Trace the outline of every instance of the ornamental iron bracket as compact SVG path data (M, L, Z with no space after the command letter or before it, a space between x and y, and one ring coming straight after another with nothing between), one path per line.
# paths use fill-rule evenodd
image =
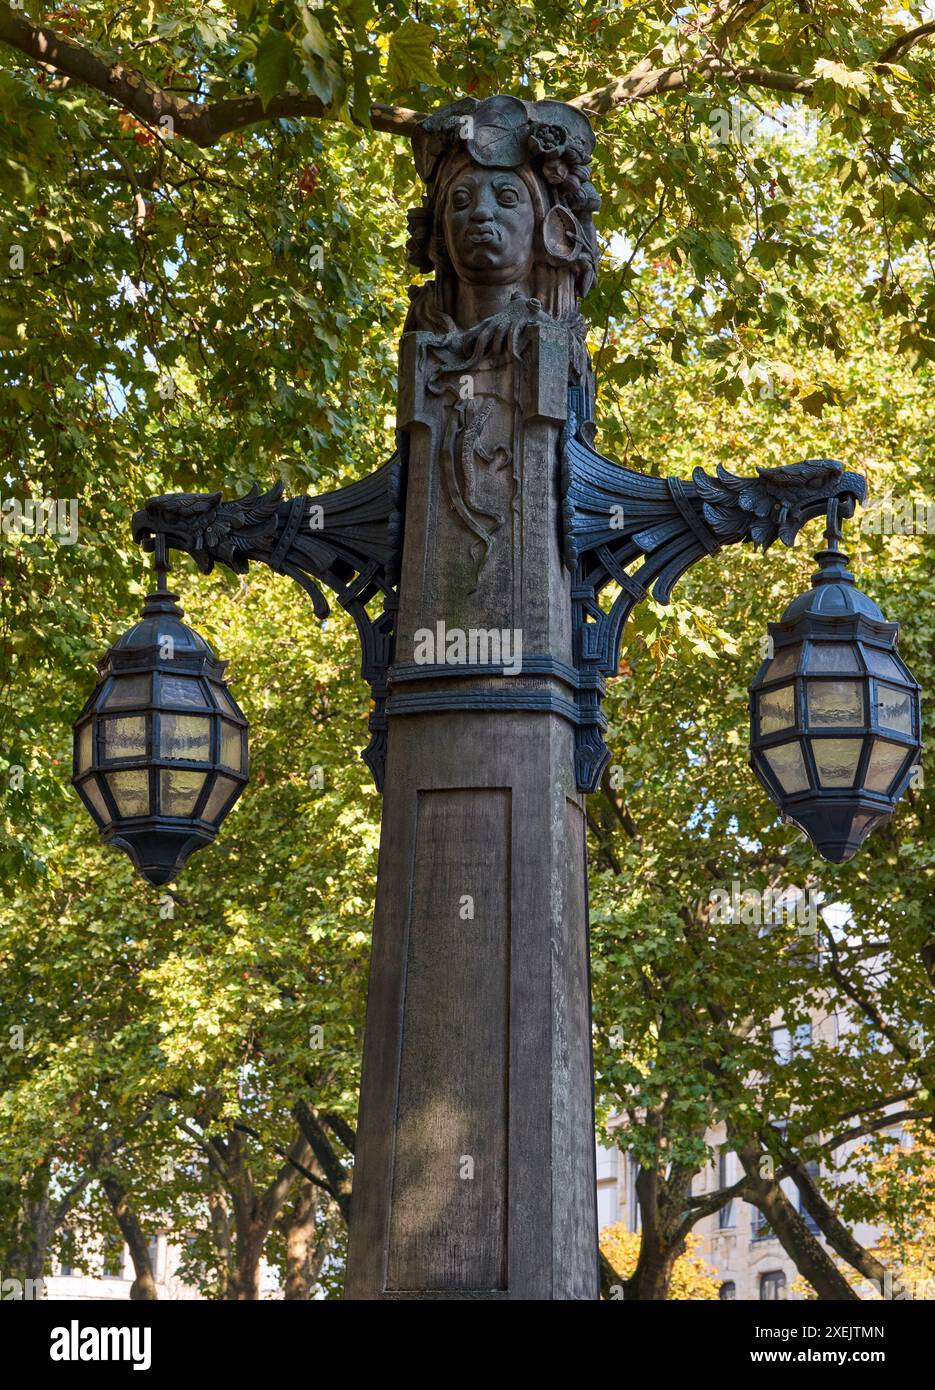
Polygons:
M602 736L607 723L600 706L608 677L618 674L620 648L626 623L633 609L651 594L659 603L668 604L675 584L694 564L732 544L748 542L765 551L778 539L790 547L806 521L826 513L833 498L842 517L850 517L866 494L866 480L834 459L809 459L797 464L758 469L756 478L738 477L719 465L713 478L697 466L690 481L645 475L610 461L592 447L594 427L585 390L575 385L569 389L568 420L562 437L563 555L572 577L574 663L578 672L576 750L576 781L580 791L594 791L611 756ZM601 592L612 583L620 589L608 608L601 605ZM626 568L643 560L631 573Z
M387 728L386 706L388 669L392 662L398 601L398 576L402 550L404 466L400 449L387 463L365 478L327 495L284 498L282 480L262 495L256 483L243 498L224 501L221 491L208 494L175 493L152 498L132 517L132 535L145 551L152 551L160 537L167 547L187 552L205 574L218 562L243 575L252 560L295 580L309 595L318 618L324 620L331 610L319 584L331 589L356 624L362 648L362 675L371 687L374 706L369 719L370 743L361 755L382 791L385 770Z

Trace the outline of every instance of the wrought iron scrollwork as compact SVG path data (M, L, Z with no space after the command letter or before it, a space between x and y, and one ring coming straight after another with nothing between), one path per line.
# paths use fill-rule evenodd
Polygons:
M385 770L387 674L393 656L403 524L403 463L399 452L367 478L329 494L284 498L281 480L262 495L255 484L244 498L225 501L222 494L171 494L150 499L132 518L133 538L150 552L160 536L167 546L190 554L205 574L218 562L244 574L250 562L262 563L296 581L311 598L317 617L326 619L330 608L320 586L328 587L356 624L362 648L362 675L371 687L374 704L369 721L370 743L361 755L373 774L377 789L382 789ZM373 618L367 608L378 595L382 595L381 611Z
M562 442L563 533L564 561L572 576L574 661L579 675L576 774L579 789L593 792L611 755L602 737L604 722L599 708L606 678L617 674L621 641L629 615L650 594L661 603L669 603L675 584L695 563L729 545L747 541L766 551L778 538L789 546L808 519L824 514L833 498L842 516L851 516L866 494L866 479L832 459L811 459L792 465L758 469L756 478L738 477L719 465L714 478L696 467L691 480L644 475L607 459L591 446L592 427L582 387L569 389L568 419ZM620 588L608 610L599 602L602 591L613 583Z

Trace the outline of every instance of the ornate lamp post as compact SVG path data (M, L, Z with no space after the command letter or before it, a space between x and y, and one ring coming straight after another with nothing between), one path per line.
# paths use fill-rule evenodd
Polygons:
M356 620L374 703L367 759L384 799L348 1268L348 1296L369 1299L593 1299L598 1291L584 800L609 760L601 703L629 614L649 593L665 603L682 573L730 543L791 544L802 524L833 506L848 516L865 494L864 480L831 459L761 470L755 479L696 470L692 481L644 476L602 457L592 446L594 385L578 303L596 279L595 191L588 174L594 139L585 116L569 106L502 96L448 106L425 120L412 144L426 200L410 217L410 258L435 278L415 289L399 352L398 448L392 459L364 481L323 497L282 499L282 486L227 503L218 494L153 498L133 518L135 539L188 551L205 571L217 560L241 572L254 560L298 581L324 617L323 583ZM827 849L826 829L790 800L789 813ZM772 792L779 786L772 744L754 742ZM764 738L771 734L762 694L755 693ZM599 598L610 583L620 590L608 611ZM99 773L79 752L79 780ZM882 635L868 644L886 656Z

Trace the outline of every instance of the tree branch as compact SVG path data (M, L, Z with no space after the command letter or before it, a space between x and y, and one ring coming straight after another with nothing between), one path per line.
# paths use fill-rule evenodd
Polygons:
M0 4L0 40L38 62L98 91L109 101L132 113L146 125L158 127L163 118L171 119L173 131L203 148L215 145L223 136L259 122L285 118L322 118L330 114L319 98L291 91L273 98L265 108L259 96L230 97L207 105L182 100L156 84L139 71L109 60L49 27L32 23L25 15ZM375 102L369 111L372 128L394 134L410 135L418 128L425 115L403 108Z
M935 34L935 21L930 21L898 36L880 56L878 60L879 64L890 64L902 60L912 47Z

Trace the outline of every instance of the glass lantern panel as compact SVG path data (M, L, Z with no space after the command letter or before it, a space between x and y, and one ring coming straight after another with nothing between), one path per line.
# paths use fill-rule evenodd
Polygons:
M93 777L82 784L81 790L91 807L93 813L101 824L108 824L111 820L111 816L97 782L97 778Z
M796 669L801 648L799 644L780 649L773 658L764 676L764 681L771 681L791 675Z
M895 687L876 681L875 712L877 724L908 735L912 735L912 706L911 693L907 690Z
M223 774L218 774L202 814L202 819L217 823L220 818L221 813L228 803L239 783Z
M238 772L243 770L242 766L243 760L242 747L241 728L225 720L221 720L221 748L220 761L222 765Z
M198 680L194 677L160 674L159 683L158 704L181 705L204 709L209 705Z
M165 759L209 762L211 751L211 718L162 711L160 718L160 756Z
M149 815L149 776L148 769L142 768L108 773L107 780L121 818Z
M819 783L822 787L841 787L853 785L863 744L863 738L811 739L811 746L818 773Z
M79 728L77 750L77 769L79 773L87 770L92 761L92 742L93 722L90 720Z
M181 769L162 769L160 773L160 814L170 816L191 816L206 779L205 773Z
M211 687L213 693L221 709L238 717L242 717L241 712L233 701L228 691L222 685L212 682Z
M784 792L790 795L809 789L809 782L800 745L797 740L763 751L763 756Z
M103 706L109 710L115 708L150 704L150 676L146 674L116 676Z
M807 701L810 727L856 726L863 723L862 682L845 680L807 681Z
M146 717L142 714L103 719L103 762L112 762L119 759L145 757L147 753L146 726Z
M888 793L894 779L905 761L907 750L905 746L878 739L874 742L864 783L868 790L884 793Z
M761 691L758 698L759 706L759 733L761 737L793 726L795 722L794 711L794 686L790 684L771 691Z
M807 671L811 673L844 674L862 674L855 649L850 644L843 642L813 642L810 648L807 663Z
M864 647L864 655L869 671L875 675L891 679L900 680L904 679L904 675L896 661L890 654L871 647Z

